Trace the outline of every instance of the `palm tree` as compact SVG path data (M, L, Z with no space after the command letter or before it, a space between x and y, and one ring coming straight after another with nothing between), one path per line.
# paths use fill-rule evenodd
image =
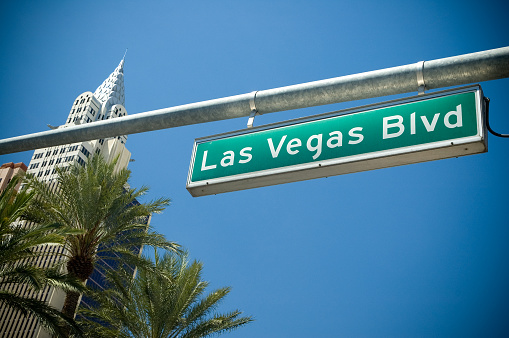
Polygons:
M160 260L156 250L155 265L159 273L141 269L134 280L127 274L122 275L117 273L109 275L110 288L105 291L95 291L92 296L99 306L91 309L80 309L80 323L88 336L93 337L148 337L187 338L208 337L215 334L220 334L235 329L252 321L252 317L240 317L241 313L238 309L222 315L214 312L222 299L230 292L230 288L226 287L215 290L207 295L203 295L209 283L201 279L202 263L195 261L189 264L187 254L177 255L166 252Z
M33 264L33 260L41 256L41 246L61 244L66 233L63 229L54 225L40 225L32 227L26 227L24 223L18 221L33 200L34 193L24 190L17 192L16 187L23 179L19 176L14 176L4 191L0 192L0 303L4 306L20 311L24 315L31 314L54 336L62 337L70 328L75 332L80 332L73 319L64 315L58 310L37 299L14 292L20 288L25 290L24 294L35 294L43 289L47 285L54 286L73 291L84 290L79 282L60 273L56 267L44 269Z
M161 212L169 203L169 199L162 198L146 203L138 203L137 199L147 192L149 188L133 189L128 186L130 171L126 169L115 171L116 160L108 163L99 155L92 155L84 167L78 164L65 168L57 168L57 182L53 187L32 177L27 184L37 195L37 202L30 210L29 215L32 220L37 222L62 224L81 233L67 236L63 244L64 250L63 254L67 257L66 265L68 273L85 283L92 273L99 257L122 261L133 266L143 265L145 261L139 258L139 248L145 245L177 251L179 245L168 241L161 235L152 231L143 221L151 214ZM68 317L74 317L80 296L80 292L68 291L62 311Z

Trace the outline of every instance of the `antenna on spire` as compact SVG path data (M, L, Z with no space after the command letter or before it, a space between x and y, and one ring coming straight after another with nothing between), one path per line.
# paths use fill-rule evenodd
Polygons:
M126 49L122 60L124 60L128 49L127 47Z

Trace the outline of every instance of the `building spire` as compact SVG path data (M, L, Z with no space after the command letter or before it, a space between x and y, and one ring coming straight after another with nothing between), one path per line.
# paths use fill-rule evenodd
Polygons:
M94 95L103 105L103 111L108 112L113 105L120 104L125 106L125 99L124 78L123 69L125 57L125 53L124 56L117 67L102 84L98 87L94 93Z

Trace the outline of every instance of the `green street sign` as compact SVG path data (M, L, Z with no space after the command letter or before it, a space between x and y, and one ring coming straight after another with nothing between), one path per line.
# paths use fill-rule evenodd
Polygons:
M194 146L186 188L194 196L200 196L362 171L446 158L486 152L483 96L480 86L472 86L459 89L445 91L351 109L302 118L240 131L196 139Z

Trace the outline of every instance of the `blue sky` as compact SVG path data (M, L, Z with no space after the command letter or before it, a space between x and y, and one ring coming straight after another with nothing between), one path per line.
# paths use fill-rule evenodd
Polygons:
M133 186L149 185L151 198L171 196L173 205L152 220L153 227L189 250L191 257L204 261L204 277L214 287L229 285L234 288L221 307L222 311L238 308L257 319L253 324L232 333L229 337L500 337L509 335L509 270L508 161L509 140L490 136L488 153L198 198L191 197L185 186L194 138L246 128L247 118L197 125L128 136L127 146L136 161L130 164ZM5 1L0 4L0 139L47 130L46 124L62 125L76 96L86 91L94 91L118 64L128 47L125 65L126 108L130 114L228 96L502 47L509 46L508 5L502 1L250 1L86 1ZM480 83L491 102L491 124L497 131L509 133L509 79ZM257 125L393 99L387 97L263 115L254 119ZM0 156L0 162L29 162L32 151Z

